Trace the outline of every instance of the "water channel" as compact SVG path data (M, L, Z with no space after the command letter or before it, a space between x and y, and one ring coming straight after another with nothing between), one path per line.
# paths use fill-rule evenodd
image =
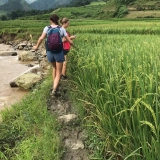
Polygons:
M18 88L11 88L9 84L14 78L18 76L24 72L29 69L27 65L25 63L18 61L18 56L0 56L0 111L11 106L13 104L21 100L28 92L20 89ZM0 44L0 52L5 51L14 51L13 47L9 46L11 45Z

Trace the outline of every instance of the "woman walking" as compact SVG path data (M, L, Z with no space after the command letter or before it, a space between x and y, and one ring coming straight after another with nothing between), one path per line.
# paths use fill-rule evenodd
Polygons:
M49 48L46 48L46 52L48 61L52 64L53 69L52 73L53 77L53 89L52 91L53 95L58 96L57 92L57 88L61 77L62 70L64 59L63 49L59 51L58 50L56 54L56 52L48 49ZM64 28L63 27L59 27L59 17L55 14L54 14L50 17L50 21L51 25L50 26L46 26L43 31L37 42L37 44L32 48L35 50L37 50L40 45L45 37L47 36L48 37L49 32L52 28L55 29L59 28L59 32L62 40L65 36L65 39L72 45L74 44L67 34ZM52 42L54 42L53 40Z
M70 50L71 46L70 44L64 36L63 41L63 48L65 61L63 63L62 73L61 78L63 79L67 79L66 71L67 69L67 55ZM70 23L69 19L67 18L63 18L60 20L60 24L61 23L63 28L65 29L67 33L67 34L71 40L76 38L75 34L74 36L73 34L72 37L66 29L69 27Z

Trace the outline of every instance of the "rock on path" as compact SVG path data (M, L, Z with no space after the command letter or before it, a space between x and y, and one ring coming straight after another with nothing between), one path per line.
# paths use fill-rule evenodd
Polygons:
M75 109L73 105L69 100L66 95L66 88L67 84L66 81L62 81L60 85L59 89L62 94L61 97L56 97L52 96L49 98L48 105L48 109L49 109L51 113L56 114L58 120L62 127L59 133L61 139L65 150L62 160L89 160L88 150L85 147L84 141L85 141L87 137L86 138L85 130L83 130L80 124L80 121L77 114Z

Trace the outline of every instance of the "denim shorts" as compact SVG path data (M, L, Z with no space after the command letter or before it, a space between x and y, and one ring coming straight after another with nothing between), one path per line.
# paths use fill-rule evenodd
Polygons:
M65 58L64 60L64 55L63 50L59 53L53 53L50 51L48 51L46 52L48 61L51 62L64 62Z

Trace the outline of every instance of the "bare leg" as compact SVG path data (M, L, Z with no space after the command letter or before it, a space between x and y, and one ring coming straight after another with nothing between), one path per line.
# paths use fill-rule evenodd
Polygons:
M52 63L53 69L53 77L54 75L53 80L54 80L53 89L54 90L56 91L57 88L60 80L62 70L63 62L54 62Z
M56 76L56 62L55 62L50 63L52 64L53 68L52 73L53 81L53 83Z
M67 63L67 55L64 55L65 61L63 62L62 75L66 76Z

